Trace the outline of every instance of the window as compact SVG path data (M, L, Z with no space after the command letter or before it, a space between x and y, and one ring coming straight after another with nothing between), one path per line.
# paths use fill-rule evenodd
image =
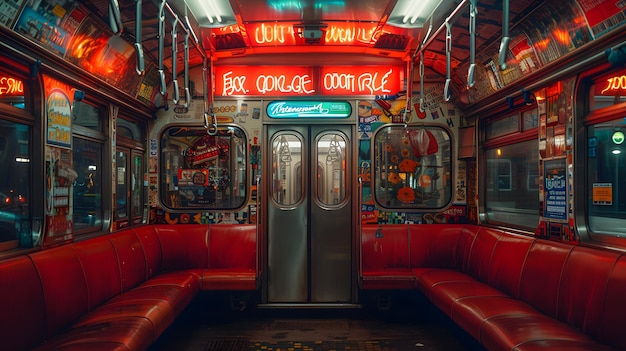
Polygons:
M29 204L32 203L29 182L31 171L30 156L30 138L31 130L29 126L0 119L0 176L1 180L0 185L0 244L6 242L17 240L22 247L29 247L33 244L29 234L30 230L29 226L30 220Z
M74 101L72 112L72 130L73 134L72 147L72 156L73 168L77 173L77 177L73 184L72 196L73 200L73 222L75 234L81 234L103 230L103 214L104 210L103 203L103 192L104 178L103 156L105 136L104 131L104 122L107 118L106 110L97 106L81 101Z
M303 142L300 135L291 132L277 133L272 140L272 160L271 164L273 165L271 190L273 201L282 206L289 206L294 205L302 200L302 148ZM319 183L318 186L325 187Z
M208 135L205 128L172 127L163 131L160 140L161 163L159 167L161 203L166 207L173 210L202 210L225 209L234 210L243 207L247 198L246 189L248 169L247 142L245 134L241 128L228 126L219 128L217 135Z
M143 133L143 129L140 125L119 117L117 120L116 160L115 193L114 217L115 229L119 228L142 223L144 215L143 211L144 205L143 177L144 171L144 164L143 157L145 150Z
M626 116L608 122L595 124L587 128L588 142L587 177L588 181L587 186L589 193L588 200L589 216L588 221L591 232L612 235L622 235L626 229L626 144L624 137L626 130Z
M443 208L452 202L452 187L451 183L452 165L452 152L451 137L448 130L438 126L412 126L406 128L402 125L393 125L378 129L373 137L374 143L374 197L377 204L383 208L403 210L429 210Z
M479 176L482 188L487 190L482 193L484 207L483 214L486 222L509 225L523 229L534 230L539 220L539 178L537 114L537 108L522 112L523 118L520 122L519 114L493 120L487 120L483 125L484 134L483 167Z
M626 231L626 139L626 107L626 72L622 69L598 77L594 77L588 91L588 95L583 97L587 99L588 113L580 127L585 129L584 139L577 141L587 147L580 152L581 158L576 161L585 164L584 171L577 171L575 179L585 179L581 186L576 188L577 191L584 192L585 196L575 199L580 202L576 209L586 208L585 215L589 232L593 239L608 242L616 242L623 245L619 238L623 238Z

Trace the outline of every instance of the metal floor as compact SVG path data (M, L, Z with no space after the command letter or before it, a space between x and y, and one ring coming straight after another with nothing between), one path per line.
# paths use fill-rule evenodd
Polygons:
M220 298L210 297L193 303L149 351L175 350L180 351L250 351L258 350L269 351L356 351L360 350L375 351L407 351L411 350L428 351L483 351L475 342L455 328L451 323L432 311L432 307L396 301L394 308L382 311L366 307L355 309L264 309L252 308L241 311L232 311L229 301L219 302Z

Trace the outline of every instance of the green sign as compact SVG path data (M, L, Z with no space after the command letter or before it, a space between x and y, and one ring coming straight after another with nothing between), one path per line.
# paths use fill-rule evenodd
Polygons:
M623 143L625 139L625 137L624 133L620 131L617 131L613 133L612 138L613 143L614 143L617 145L619 145Z
M350 103L343 101L328 101L324 102L314 101L271 101L267 107L267 115L271 118L346 118L350 117L352 110Z

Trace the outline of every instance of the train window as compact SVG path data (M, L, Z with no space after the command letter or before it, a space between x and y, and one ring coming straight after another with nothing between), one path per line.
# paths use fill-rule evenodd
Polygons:
M1 180L0 185L0 250L11 248L10 241L16 246L19 242L24 247L32 246L32 242L26 237L21 236L28 233L30 218L29 205L31 197L29 183L31 170L30 161L30 140L31 130L29 126L0 119L0 176Z
M175 127L168 128L161 133L160 146L161 150L160 179L160 201L165 207L175 210L212 210L217 209L228 210L239 209L244 205L247 197L247 177L248 173L247 140L244 132L240 127L228 126L219 128L216 135L208 135L205 128Z
M384 127L378 129L373 137L374 143L374 197L377 204L386 209L416 210L445 208L452 200L452 187L451 183L452 165L451 133L442 126L410 126L406 128L402 125L393 125Z
M282 132L276 134L272 141L271 163L273 168L272 173L271 192L273 201L280 205L285 206L294 205L301 201L303 194L302 190L303 186L302 181L302 148L303 142L300 136L291 132Z
M626 134L626 117L622 116L613 120L592 125L587 128L588 151L587 156L588 202L588 224L591 232L616 236L623 236L626 225L626 170L626 143L624 135Z
M115 194L114 217L115 229L135 224L139 224L143 222L144 194L142 182L143 181L144 167L143 155L145 151L145 147L142 141L144 135L142 125L134 123L128 120L118 117L116 129L117 133L116 144L116 159Z
M316 151L318 164L317 187L317 195L318 199L322 204L329 205L337 205L343 202L346 197L346 160L348 156L346 153L347 140L345 135L334 133L327 133L318 139Z
M480 169L479 178L481 182L480 186L486 190L481 193L483 205L482 215L485 222L507 225L527 230L534 230L539 220L539 210L537 204L540 180L539 173L538 116L538 109L535 107L503 117L484 120L482 124L483 165Z
M88 103L84 101L74 101L72 112L72 131L73 135L72 146L72 157L73 167L78 176L73 183L72 199L74 204L72 209L74 230L77 235L103 230L103 182L105 173L103 169L103 157L104 145L106 138L104 132L104 122L107 118L105 109Z

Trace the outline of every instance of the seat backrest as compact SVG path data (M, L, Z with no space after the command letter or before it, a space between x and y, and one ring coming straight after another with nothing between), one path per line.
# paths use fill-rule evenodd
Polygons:
M126 229L109 235L110 240L115 249L117 255L121 277L122 291L126 291L136 286L151 276L147 273L148 260L145 254L143 245L135 231L136 230ZM149 230L143 230L144 235L149 235ZM160 246L159 248L159 255L153 254L153 256L160 257ZM152 268L152 276L154 271L161 268ZM156 235L152 234L157 242ZM155 266L156 262L151 264Z
M362 226L361 235L361 253L362 267L363 271L396 268L409 268L409 258L408 225L398 224L390 224L386 225L366 225Z
M66 327L88 312L89 304L85 274L74 246L70 244L40 251L30 254L41 279L45 301L45 313L48 323L48 335L54 335L60 330Z
M121 293L122 285L121 280L120 269L116 252L111 242L107 236L102 236L79 242L73 244L83 268L87 285L89 308L92 309L98 306L107 300Z
M25 350L30 349L42 342L47 336L47 328L46 309L42 285L36 268L28 255L15 258L0 262L0 342L4 350Z
M535 239L532 244L522 270L520 288L520 299L528 303L545 314L556 319L557 311L557 302L560 282L565 262L574 246L569 244L541 239Z
M162 264L161 268L165 271L195 268L208 268L208 226L204 224L181 224L179 225L158 225L154 226L161 246Z
M491 261L488 279L488 284L506 293L511 296L518 298L520 293L521 273L529 251L534 239L530 236L518 235L504 232L496 242L494 251Z
M213 225L209 228L209 253L208 262L209 268L240 268L256 270L257 254L256 250L257 246L256 227L254 224L219 224Z
M558 319L579 329L597 339L603 335L603 327L602 323L604 308L606 288L610 274L618 260L619 254L603 250L580 246L575 246L566 261L561 279L558 298L557 315ZM622 326L626 325L623 321Z
M471 247L467 263L466 273L483 282L488 282L489 270L495 248L496 243L502 234L500 230L485 227L481 227L478 231Z
M454 268L458 268L457 256L458 242L465 225L459 224L419 224L419 225L409 225L409 235L410 247L409 258L411 267L425 267Z
M626 328L626 305L624 302L626 291L626 255L621 255L612 270L608 278L602 311L602 320L600 324L602 333L599 339L615 347L620 350L626 350L626 337L624 337L624 331Z

